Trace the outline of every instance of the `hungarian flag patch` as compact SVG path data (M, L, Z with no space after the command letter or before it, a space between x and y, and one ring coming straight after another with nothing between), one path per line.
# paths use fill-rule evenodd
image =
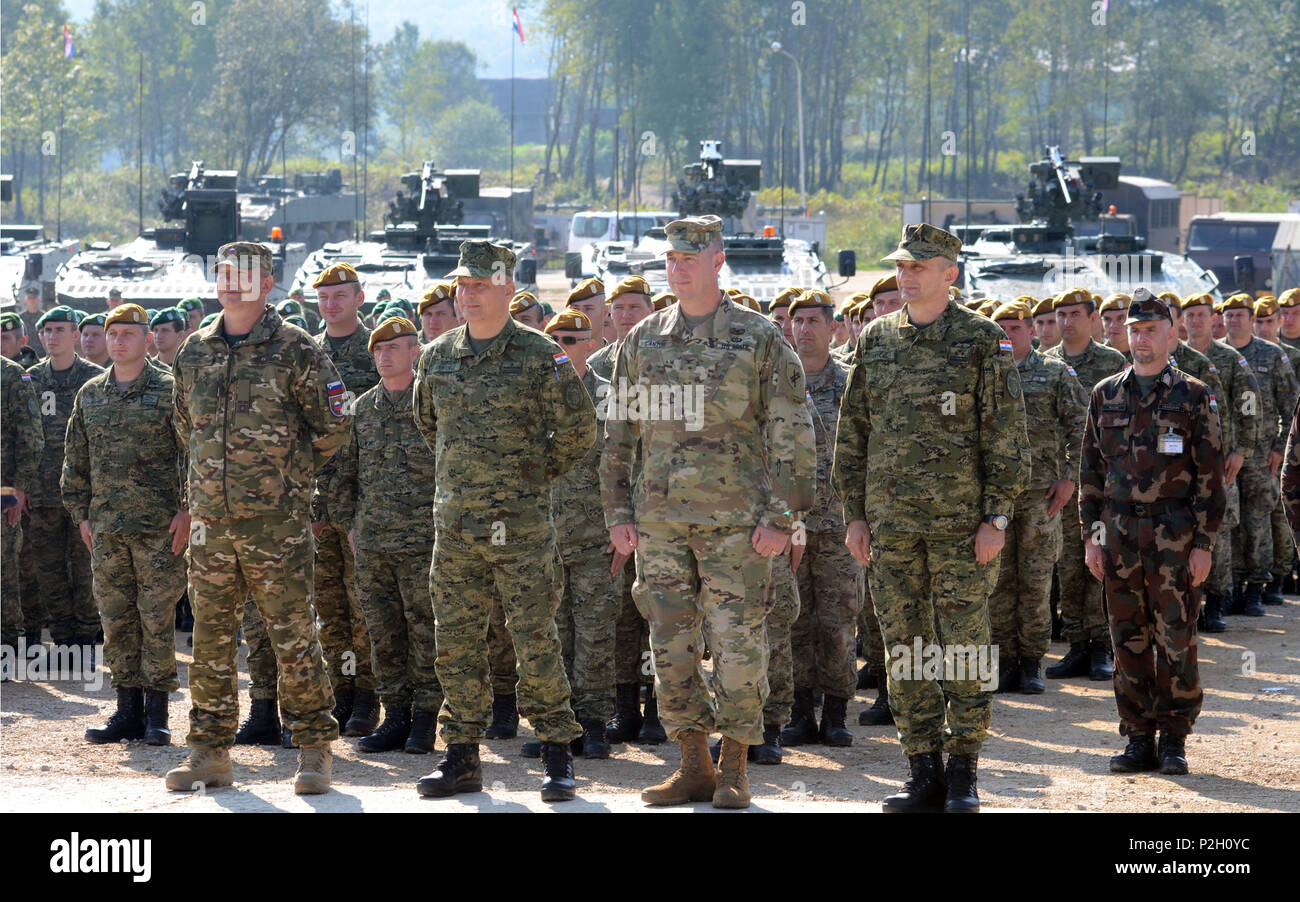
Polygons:
M340 381L335 381L327 384L327 391L330 409L333 415L339 418L344 417L344 401L345 391L344 384Z

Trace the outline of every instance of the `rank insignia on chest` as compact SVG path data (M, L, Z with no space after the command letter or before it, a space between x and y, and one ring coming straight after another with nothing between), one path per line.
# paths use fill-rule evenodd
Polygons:
M1011 354L1013 349L1012 343L1007 340L999 340L999 354Z
M343 383L340 381L335 381L327 384L327 391L330 409L333 415L340 418L344 417L344 396L345 392Z
M506 364L502 366L502 374L511 375L518 375L522 374L522 364Z

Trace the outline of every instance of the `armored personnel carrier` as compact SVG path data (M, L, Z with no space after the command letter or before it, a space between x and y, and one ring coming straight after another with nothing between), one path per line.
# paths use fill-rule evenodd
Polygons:
M40 286L43 305L51 305L55 295L55 276L60 266L74 255L78 249L75 240L49 240L45 235L43 225L11 223L6 216L0 226L0 305L6 308L18 304L27 285L34 284ZM0 175L0 200L8 204L12 198L12 175Z
M354 223L360 214L357 195L351 191L345 191L340 169L332 169L325 172L306 172L293 175L291 185L280 175L268 174L258 177L254 184L241 186L238 193L242 239L265 242L272 238L273 229L279 228L284 241L303 243L308 252L317 250L327 242L346 240L352 236Z

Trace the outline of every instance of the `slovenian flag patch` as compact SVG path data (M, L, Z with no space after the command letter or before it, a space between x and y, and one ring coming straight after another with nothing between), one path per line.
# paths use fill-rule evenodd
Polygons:
M999 352L1008 354L1012 353L1013 348L1012 343L1008 340L999 340Z
M330 409L334 416L341 418L344 416L344 396L345 392L344 385L341 381L335 381L327 384L327 391Z

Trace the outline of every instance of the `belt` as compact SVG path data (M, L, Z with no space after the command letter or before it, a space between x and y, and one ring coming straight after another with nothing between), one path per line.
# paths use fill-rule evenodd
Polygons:
M1178 499L1163 499L1152 502L1130 503L1111 500L1109 504L1111 510L1116 513L1128 515L1144 519L1152 518L1178 510L1185 510L1190 508L1190 499L1180 498Z

